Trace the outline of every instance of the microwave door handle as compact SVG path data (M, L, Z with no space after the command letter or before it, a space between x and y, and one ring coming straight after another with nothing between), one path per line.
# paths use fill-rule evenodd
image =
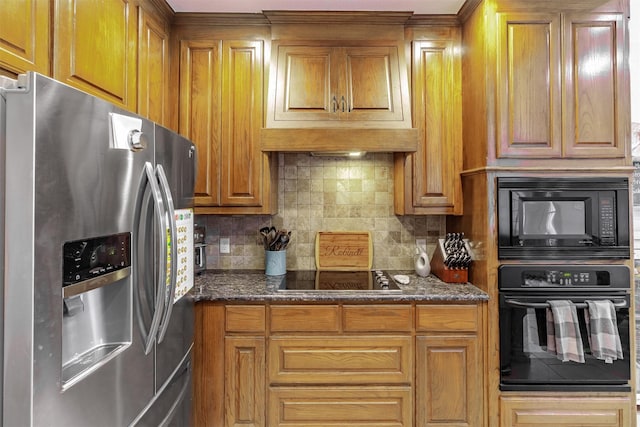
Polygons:
M168 295L165 293L165 309L158 336L158 343L162 342L167 331L172 312L173 304L177 282L177 226L175 216L175 211L170 188L162 165L157 164L156 171L162 192L162 196L167 208L167 217L170 233L169 237L170 241L166 241L167 238L165 230L165 243L164 248L169 247L169 260L170 264L169 269L170 273L169 280L170 286ZM166 270L166 253L165 257L160 259ZM166 281L165 283L165 290L166 292Z
M159 245L159 260L166 259L166 230L164 208L162 196L151 163L147 162L145 165L145 171L153 199L154 205L154 212L158 226L156 227L158 234L159 241L164 243ZM152 349L162 316L164 304L164 299L166 284L166 265L158 261L158 278L155 307L150 329L145 344L145 354L149 354Z
M513 299L506 299L505 302L510 305L518 307L540 309L548 308L551 306L547 303L534 303L524 302ZM612 299L613 304L615 308L626 308L627 304L626 300L622 299ZM576 308L586 308L588 307L586 303L575 303Z

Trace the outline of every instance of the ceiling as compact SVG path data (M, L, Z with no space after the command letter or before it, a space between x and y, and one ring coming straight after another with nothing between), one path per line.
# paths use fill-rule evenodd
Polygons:
M259 13L263 11L283 10L300 11L308 10L323 11L381 11L412 12L416 14L457 14L465 0L167 0L168 4L172 7L175 12L194 12L245 13Z

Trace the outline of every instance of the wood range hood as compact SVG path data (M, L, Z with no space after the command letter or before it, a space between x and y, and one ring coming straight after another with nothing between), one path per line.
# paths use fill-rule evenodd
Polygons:
M407 44L403 28L413 14L409 12L316 12L301 14L295 11L265 11L265 15L270 22L272 32L271 55L265 126L261 131L261 150L267 152L402 152L413 153L419 148L420 130L412 126L410 87L408 78L410 65L406 57Z
M261 130L261 151L296 152L305 152L328 153L362 151L369 152L404 152L411 153L417 151L419 140L419 130L414 128L405 129L361 128L302 128L270 129L266 128Z

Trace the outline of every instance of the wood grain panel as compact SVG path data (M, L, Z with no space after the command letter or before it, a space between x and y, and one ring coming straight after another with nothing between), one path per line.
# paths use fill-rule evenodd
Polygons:
M54 78L112 102L130 111L136 111L137 22L135 5L127 0L71 0L65 1L57 0L57 24L54 29L56 48L54 52Z
M220 204L219 187L219 170L213 166L221 163L219 147L220 143L222 60L222 42L218 40L205 41L195 40L180 40L180 104L179 127L180 133L188 138L195 144L197 151L197 172L195 188L195 204L208 206Z
M469 332L473 332L477 331L479 326L478 309L476 305L421 305L416 307L416 330L423 331L437 331L444 332L448 331Z
M325 388L315 387L270 387L269 411L268 425L297 427L310 426L325 426L358 427L369 425L379 427L404 426L409 427L413 425L411 397L411 389L407 387L334 387Z
M323 306L303 305L298 306L272 306L270 312L270 330L272 333L287 332L312 332L316 331L329 332L337 332L340 328L340 308L336 305Z
M252 337L226 337L225 342L225 393L225 426L264 426L266 400L265 391L265 339Z
M602 397L598 398L586 397L563 397L557 395L553 396L537 396L533 397L513 396L501 396L500 427L570 427L578 425L586 427L614 427L635 425L635 403L630 401L629 397Z
M625 65L623 49L625 37L624 15L571 14L565 20L564 35L566 56L564 66L566 84L565 103L565 155L573 157L624 157L627 148L628 104L626 91L620 85L625 83Z
M170 116L169 89L169 35L165 25L139 7L138 62L138 113L164 126L169 127Z
M49 51L50 45L49 26L50 2L46 0L23 0L21 1L3 1L0 10L0 55L0 67L10 71L16 75L28 71L36 71L46 75L50 75L50 68Z
M331 103L332 97L336 95L331 92L333 85L331 81L332 74L331 69L332 65L331 48L296 46L278 46L278 60L283 66L278 68L276 79L275 120L292 120L307 119L330 120L334 117Z
M462 168L462 129L461 68L459 50L459 32L453 31L446 39L418 40L413 42L412 74L413 106L413 115L414 125L419 130L421 142L415 154L408 156L396 153L394 168L394 209L397 214L462 214L462 208L460 172Z
M477 367L478 360L477 341L476 337L430 337L418 336L416 340L416 408L418 425L424 426L449 425L472 427L482 425L482 398L481 375Z
M266 312L266 307L262 305L249 306L247 305L227 305L225 311L226 315L225 320L225 330L228 332L239 332L262 333L266 330L266 320L265 316Z
M195 311L196 324L195 329L194 356L194 426L218 427L224 425L224 386L225 376L219 374L225 372L224 320L225 314L224 306L203 302L196 304Z
M407 305L398 306L382 305L365 305L361 306L355 305L345 305L343 308L343 330L346 332L367 332L404 331L408 332L412 330L413 323L412 318L413 311L411 306Z
M497 155L502 158L511 157L549 157L560 156L562 152L560 69L560 14L498 14L498 70L497 83L499 88L497 109L498 137Z
M459 122L455 120L459 115L460 101L455 83L456 69L453 62L452 46L450 42L414 42L414 90L416 98L414 104L416 123L422 130L424 137L423 145L414 157L412 170L413 180L413 205L419 207L440 207L448 208L451 214L461 212L460 199L460 182L458 174L462 167L461 151L455 149L460 146L459 135L453 130L459 128Z
M401 383L410 384L413 378L411 343L411 337L383 336L355 336L335 338L326 336L316 337L288 337L274 337L270 340L268 362L269 378L270 384L333 384L337 383L348 384L360 384L364 383L375 384L385 383L394 384Z
M406 76L406 63L402 55L402 63L399 58L401 48L397 46L378 46L374 47L347 48L343 49L345 61L345 79L340 88L339 93L345 96L346 106L342 105L341 97L339 108L341 118L351 121L366 121L405 122L411 127L409 95L408 91L403 92L401 88L408 87L400 81Z
M263 160L259 142L260 130L263 126L263 41L223 41L222 105L221 154L220 172L221 176L221 203L226 206L261 206L263 199L262 172Z
M411 129L410 102L405 56L403 42L350 41L287 40L274 42L272 57L271 74L276 77L270 81L268 107L266 124L268 128L280 128L357 127L386 129L393 128Z

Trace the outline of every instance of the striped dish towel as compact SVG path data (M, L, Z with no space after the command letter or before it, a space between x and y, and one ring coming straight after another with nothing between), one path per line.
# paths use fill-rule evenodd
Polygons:
M613 363L614 360L623 359L621 343L617 326L616 311L612 302L608 300L587 300L588 310L585 310L585 318L591 351L594 357L607 363Z
M580 363L584 363L584 353L577 315L577 311L575 306L571 301L565 300L555 300L546 302L550 305L546 312L547 334L547 351L557 355L558 359L564 362L569 361Z

